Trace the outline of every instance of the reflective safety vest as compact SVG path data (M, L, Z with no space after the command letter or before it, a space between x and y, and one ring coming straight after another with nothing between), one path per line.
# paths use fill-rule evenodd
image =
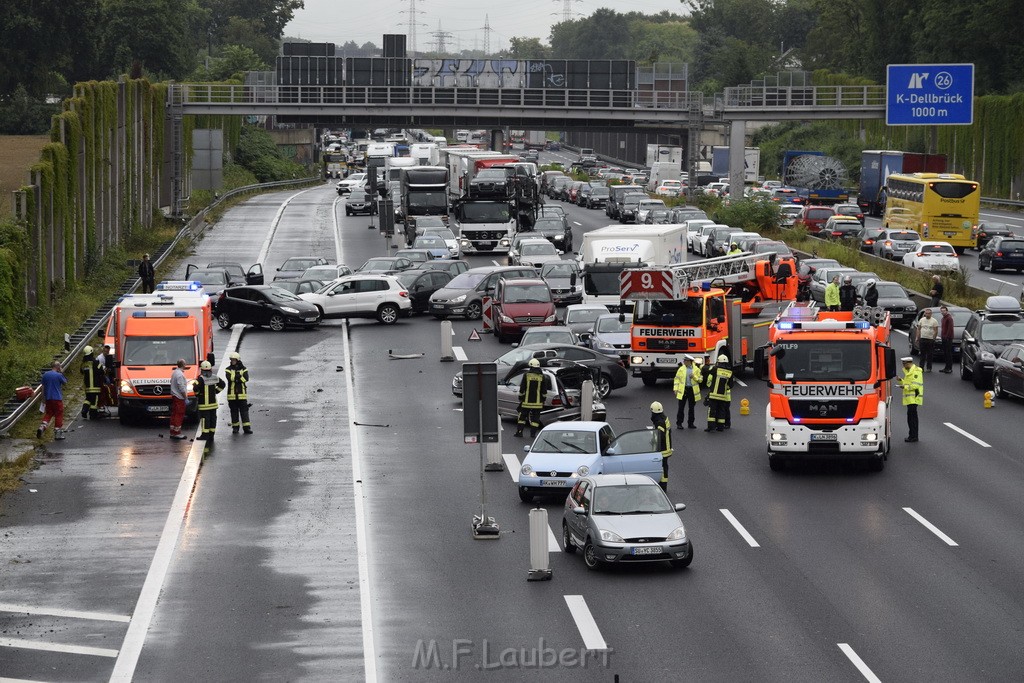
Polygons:
M217 394L226 387L224 380L212 377L208 380L202 376L193 381L199 404L198 405L198 410L216 410L218 406L217 399Z
M658 432L658 446L664 459L672 456L673 452L671 444L671 428L669 419L663 414L653 416L655 430Z
M729 250L727 254L729 256L740 255L740 254L744 253L740 248L736 247L733 248Z
M245 366L240 363L234 366L229 365L225 372L227 380L227 400L240 400L247 399L247 383L249 380L248 371Z
M519 394L520 402L520 406L525 409L539 409L543 407L544 401L544 392L545 376L539 369L530 369L525 373Z
M721 366L716 366L710 379L709 384L709 398L715 400L719 400L731 402L731 390L733 374L732 370Z
M688 369L685 365L679 367L675 376L673 387L674 393L677 400L682 400L686 387L686 373ZM694 394L694 402L701 402L701 385L703 380L700 368L694 362L689 369L692 374L691 379L691 383Z
M901 386L903 391L902 402L903 405L923 405L923 372L921 368L913 364L906 372L903 377L897 379L897 383Z
M81 369L85 391L90 393L100 391L100 372L98 369L96 361L92 355L88 355L83 358Z
M838 284L830 282L825 288L825 305L831 307L833 306L838 307L841 302L840 293Z

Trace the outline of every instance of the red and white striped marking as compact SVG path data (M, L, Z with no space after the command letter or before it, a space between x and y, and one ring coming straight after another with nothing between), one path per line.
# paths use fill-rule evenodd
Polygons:
M658 269L628 269L620 272L620 295L623 300L650 299L659 299L670 300L676 298L674 291L674 276L672 270Z
M488 297L484 297L482 301L482 319L484 331L488 331L493 329L492 312L492 300Z

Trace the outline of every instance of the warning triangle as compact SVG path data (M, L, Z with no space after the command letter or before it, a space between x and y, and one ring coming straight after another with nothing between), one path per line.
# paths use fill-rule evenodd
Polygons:
M477 330L478 329L473 329L467 341L481 341L481 337Z

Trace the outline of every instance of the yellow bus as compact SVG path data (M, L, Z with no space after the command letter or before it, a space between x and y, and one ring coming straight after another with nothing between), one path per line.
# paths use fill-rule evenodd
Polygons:
M914 173L910 174L894 174L889 176L883 189L885 204L883 224L886 228L916 230L923 239L948 242L961 254L965 248L976 246L973 231L979 220L981 190L979 184L959 174Z

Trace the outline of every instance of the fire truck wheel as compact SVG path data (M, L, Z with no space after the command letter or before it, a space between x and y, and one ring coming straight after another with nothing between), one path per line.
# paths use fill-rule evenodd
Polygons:
M781 457L777 455L773 454L769 454L768 457L769 466L771 471L776 472L782 471L784 468L784 463Z
M642 374L641 377L643 385L647 387L652 387L656 385L657 381L657 377L651 374Z

